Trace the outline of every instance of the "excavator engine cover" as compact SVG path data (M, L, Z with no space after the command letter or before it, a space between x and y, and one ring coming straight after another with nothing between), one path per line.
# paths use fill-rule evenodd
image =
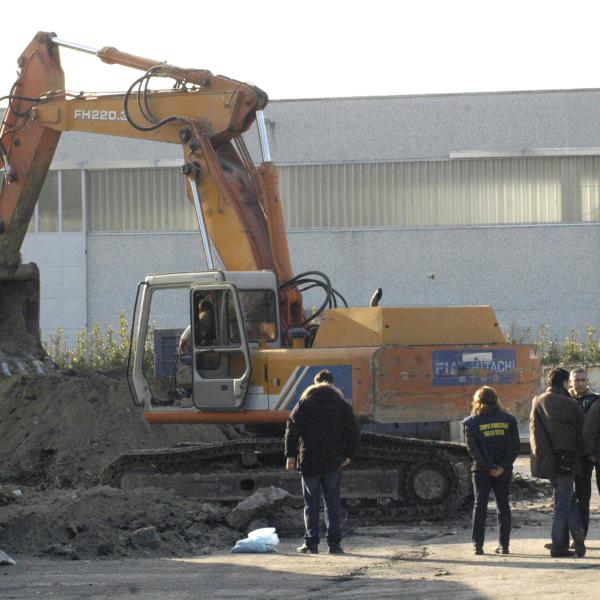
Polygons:
M38 358L43 357L43 350L41 345L39 323L40 289L39 270L35 264L29 263L18 267L15 271L0 270L0 323L0 339L3 352L20 356L30 356Z

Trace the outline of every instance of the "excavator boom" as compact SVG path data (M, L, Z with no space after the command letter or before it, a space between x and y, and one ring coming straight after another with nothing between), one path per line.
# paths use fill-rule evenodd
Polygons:
M75 131L180 144L183 150L183 174L187 177L189 198L194 203L210 269L214 267L210 239L218 249L225 268L236 271L273 270L281 283L290 280L293 276L279 199L277 171L271 162L255 169L241 137L268 102L267 95L259 88L200 69L186 69L124 53L109 47L97 50L62 41L51 34L39 32L19 58L19 77L8 97L8 105L0 131L0 156L4 174L0 196L0 352L42 355L39 337L39 277L36 267L21 267L20 249L62 132ZM67 94L59 54L60 45L95 54L105 63L123 65L144 71L125 94ZM302 321L301 296L292 285L281 292L282 315L285 330ZM7 322L6 315L17 315L18 319ZM164 86L158 90L150 87L157 82Z

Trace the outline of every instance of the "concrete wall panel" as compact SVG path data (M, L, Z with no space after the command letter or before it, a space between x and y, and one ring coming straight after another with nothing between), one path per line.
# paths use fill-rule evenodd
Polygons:
M540 325L550 325L551 333L563 337L574 327L582 332L587 324L597 324L600 320L600 278L594 258L600 253L600 225L571 225L393 230L333 231L295 231L288 234L295 272L318 269L329 275L334 285L352 305L366 305L375 288L384 287L383 305L439 305L490 304L495 308L501 325L506 329L515 326L516 332L536 339ZM204 269L198 234L191 234L95 235L88 237L89 283L89 323L116 324L119 310L124 308L129 319L132 310L137 282L150 273ZM322 297L317 293L307 295L307 304L319 305Z

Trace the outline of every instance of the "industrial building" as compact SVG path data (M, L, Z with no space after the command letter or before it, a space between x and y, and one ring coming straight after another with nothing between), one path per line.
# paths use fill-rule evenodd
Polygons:
M600 321L600 280L595 258L600 250L600 89L270 101L265 112L273 160L281 167L281 189L295 272L315 269L326 272L351 305L366 304L375 287L383 287L383 305L439 305L492 304L502 326L514 336L534 340L541 325L560 337ZM192 206L186 199L184 178L178 173L182 160L179 146L69 132L63 135L23 247L24 260L39 264L42 281L42 326L45 339L61 326L70 341L82 326L117 324L119 311L132 312L137 282L150 273L204 269L205 264ZM245 137L256 163L261 159L254 130Z

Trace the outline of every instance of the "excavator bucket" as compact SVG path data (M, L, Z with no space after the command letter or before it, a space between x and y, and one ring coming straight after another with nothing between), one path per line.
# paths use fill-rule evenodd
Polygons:
M6 270L0 271L0 370L6 371L14 369L15 365L8 366L12 363L16 363L16 372L19 371L20 359L25 359L28 363L32 359L41 359L44 354L40 339L39 318L40 295L39 270L35 264L31 263L19 266L13 273Z

